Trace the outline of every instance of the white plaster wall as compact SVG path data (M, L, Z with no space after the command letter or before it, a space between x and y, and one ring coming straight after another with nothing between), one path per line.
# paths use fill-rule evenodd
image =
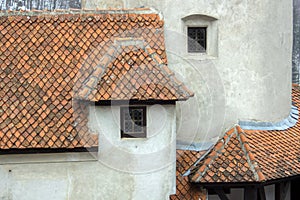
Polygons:
M108 167L97 161L83 162L78 162L56 163L48 160L49 163L32 163L0 165L0 173L1 177L0 182L1 187L0 194L1 199L8 200L38 200L42 199L49 200L61 200L65 199L72 200L130 200L134 199L138 200L143 199L169 199L165 196L170 193L170 188L172 184L170 181L169 171L174 170L170 167L167 167L154 173L146 173L136 174L124 172Z
M132 199L140 199L144 198L149 199L167 199L170 194L175 192L175 185L176 181L175 177L176 163L176 126L175 122L176 116L174 105L154 105L146 106L147 120L147 138L121 138L120 127L120 106L115 105L111 106L90 106L89 127L99 133L99 161L105 165L119 171L136 174L147 174L144 176L134 176L132 183L134 186L132 192ZM155 192L147 190L150 188L156 188Z
M196 141L212 141L239 120L249 120L275 122L287 117L290 109L292 38L292 0L283 1L279 0L260 0L248 1L234 0L230 1L212 0L189 0L185 1L177 0L152 1L146 0L126 0L104 1L94 0L92 1L83 1L83 6L87 8L106 8L110 7L129 8L145 6L152 7L161 12L165 19L166 41L168 53L169 66L181 76L191 90L195 92L195 100L189 100L180 104L181 109L177 109L178 115L177 123L178 131L178 138ZM183 53L185 37L183 24L181 19L190 14L203 14L217 18L217 39L218 46L217 56L209 57L201 57L191 60ZM181 117L180 112L189 113L189 120L185 115Z
M0 156L0 199L15 200L38 200L43 199L60 200L64 199L75 200L151 200L169 199L169 195L175 193L176 139L176 118L174 105L155 105L147 107L147 116L148 120L147 131L149 137L141 139L121 139L119 125L120 121L119 117L120 115L119 106L95 107L90 108L91 115L89 117L91 129L96 130L99 134L99 153L94 154L90 153L71 153L24 155L4 155Z

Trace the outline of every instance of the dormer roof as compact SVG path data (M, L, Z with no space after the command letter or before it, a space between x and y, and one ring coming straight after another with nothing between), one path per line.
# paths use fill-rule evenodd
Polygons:
M141 38L116 38L115 43L108 49L107 53L93 71L87 75L86 70L82 70L82 76L86 77L83 84L79 80L78 89L75 93L75 97L79 99L93 101L97 102L111 100L117 101L121 100L154 101L169 101L186 100L194 94L180 81L176 78L174 73L168 67L166 62L162 60L158 54Z
M143 8L139 9L123 10L89 11L78 10L50 12L0 12L0 63L1 67L0 76L0 150L19 149L60 149L89 148L98 146L98 140L97 135L90 132L87 127L88 103L82 100L95 101L113 99L135 99L185 100L192 95L168 68L164 42L163 21L159 15L150 9ZM143 41L143 47L136 43L129 45L119 41L125 38L132 38L131 43L138 38ZM121 84L120 80L129 81ZM89 89L88 93L84 92Z

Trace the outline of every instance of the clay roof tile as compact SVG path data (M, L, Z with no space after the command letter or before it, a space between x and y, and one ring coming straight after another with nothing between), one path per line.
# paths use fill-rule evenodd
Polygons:
M191 167L192 171L189 177L192 182L206 183L219 182L262 182L275 179L284 178L300 174L300 162L297 158L300 138L300 129L299 116L298 121L295 126L282 130L272 130L268 131L260 130L244 130L237 126L226 133L205 157L201 158L195 166ZM292 95L293 104L299 109L300 103L300 87L294 84ZM221 148L225 148L220 153L216 150ZM215 155L215 151L219 153L212 159L211 155ZM220 172L222 173L211 173L211 171ZM224 143L221 141L227 141Z
M35 11L21 13L13 12L0 12L0 31L1 35L0 60L1 69L0 73L1 83L0 92L1 96L0 103L3 110L0 119L0 149L51 148L67 148L98 147L98 136L88 129L86 119L88 114L87 103L74 99L75 95L95 101L102 99L108 99L113 96L117 99L123 99L129 96L141 99L158 98L163 90L159 86L163 81L157 79L153 71L160 71L153 63L152 53L159 55L162 64L167 65L163 34L163 23L159 16L148 9L136 9L138 10L94 11L84 11L80 10L66 11L56 10L55 12ZM133 55L140 59L139 64L145 64L144 72L149 74L151 90L144 89L144 84L138 77L136 83L128 86L115 82L123 79L129 82L132 77L141 76L134 70L130 70L133 66L124 67L123 58L115 49L110 49L113 45L116 38L142 38L142 45L137 39L132 50L123 53L133 59ZM176 91L185 90L174 84L169 84L164 91L162 99L187 99L187 95L178 95ZM112 69L115 65L110 64L112 56L121 66L118 72ZM129 77L121 76L124 70L132 72ZM150 54L143 49L146 45L153 50ZM132 91L139 91L142 93L133 95ZM99 83L99 76L103 82ZM133 30L138 26L138 30ZM128 63L130 59L125 59ZM110 86L114 90L109 90Z

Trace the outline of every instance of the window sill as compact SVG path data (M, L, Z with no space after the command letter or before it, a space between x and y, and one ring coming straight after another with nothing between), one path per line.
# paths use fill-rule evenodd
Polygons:
M187 53L189 54L185 54L184 57L185 58L191 60L214 60L218 58L217 56L207 55L209 54L203 53Z
M135 141L139 140L140 141L145 141L149 139L146 137L123 137L125 138L120 138L121 141Z

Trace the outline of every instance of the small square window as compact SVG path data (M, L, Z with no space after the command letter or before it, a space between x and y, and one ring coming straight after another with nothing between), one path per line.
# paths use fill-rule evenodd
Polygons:
M121 107L121 118L120 116L121 122L121 138L145 138L146 136L146 107L144 106L131 106L127 107Z
M207 42L207 28L205 27L188 27L188 31L187 29L188 35L188 52L191 53L201 53L206 52Z

